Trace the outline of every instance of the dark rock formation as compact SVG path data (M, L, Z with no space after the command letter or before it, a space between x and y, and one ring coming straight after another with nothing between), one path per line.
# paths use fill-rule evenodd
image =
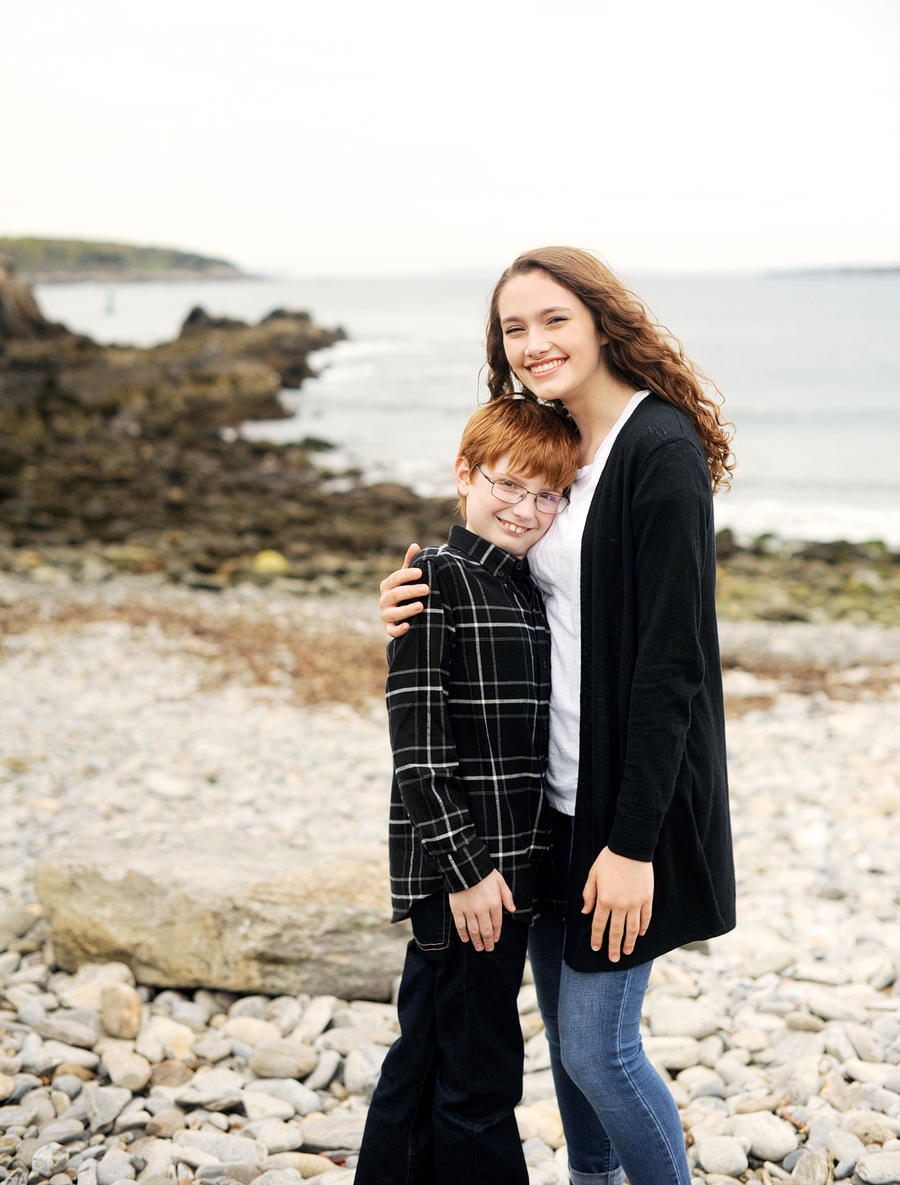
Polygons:
M321 330L307 314L276 310L257 325L210 317L201 309L192 310L177 340L149 349L104 346L46 322L26 286L4 267L0 278L0 545L45 549L89 543L138 545L149 555L143 567L162 568L186 580L201 572L226 581L252 570L252 559L262 549L276 549L288 558L280 574L307 580L323 571L339 572L341 561L388 551L394 556L411 537L424 543L445 537L451 511L444 500L423 500L399 486L365 487L355 473L338 475L314 465L310 457L322 442L281 446L222 437L248 419L272 419L288 415L278 397L282 386L298 387L310 374L308 355L343 338L342 330ZM328 482L341 475L340 492L329 492Z

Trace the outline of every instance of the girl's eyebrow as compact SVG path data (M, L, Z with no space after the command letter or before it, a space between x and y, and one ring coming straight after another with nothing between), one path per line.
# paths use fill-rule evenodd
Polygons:
M554 312L570 312L570 310L564 306L552 306L539 311L537 315L540 318ZM511 315L501 319L501 324L525 320L526 319L518 316Z

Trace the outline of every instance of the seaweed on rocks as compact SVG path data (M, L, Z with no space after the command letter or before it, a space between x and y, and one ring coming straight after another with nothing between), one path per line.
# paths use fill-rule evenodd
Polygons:
M171 578L215 586L264 575L255 559L261 551L275 551L283 558L277 576L302 582L358 569L361 557L398 552L407 537L429 542L445 538L452 512L447 501L421 499L399 485L365 486L358 471L335 472L312 461L323 442L278 445L244 440L235 431L246 420L288 417L278 395L283 387L297 388L313 374L308 356L345 338L342 329L321 329L307 313L277 309L254 325L193 309L176 340L150 348L107 346L48 322L11 265L0 261L0 547L7 547L6 565L75 572L79 565L70 550L94 548L115 571L124 547L139 570L163 572Z

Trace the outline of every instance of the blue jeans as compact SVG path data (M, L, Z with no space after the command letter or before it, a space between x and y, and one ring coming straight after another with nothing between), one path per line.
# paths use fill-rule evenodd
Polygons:
M397 1003L401 1034L388 1053L369 1109L356 1172L356 1185L527 1185L528 1176L514 1112L521 1098L524 1048L516 1001L524 970L528 928L506 916L494 951L479 951L458 937L446 893L437 893L415 904L410 914L414 938L409 944Z
M689 1185L690 1177L681 1122L672 1096L644 1054L639 1031L643 1000L652 962L619 972L582 973L574 971L563 962L565 920L544 915L530 927L529 950L536 988L550 1048L552 1070L568 1148L571 1185L621 1185L627 1175L630 1185Z

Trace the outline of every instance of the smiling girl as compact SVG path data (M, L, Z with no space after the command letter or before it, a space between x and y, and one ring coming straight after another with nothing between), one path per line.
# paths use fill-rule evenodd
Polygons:
M638 1025L653 959L676 947L723 933L735 925L734 880L725 762L724 717L715 609L715 545L711 494L728 481L732 464L726 427L696 368L612 272L588 252L556 246L522 254L501 277L492 296L487 328L488 382L492 400L520 391L524 398L549 402L578 427L580 464L567 512L528 553L532 576L544 595L552 640L549 767L547 777L557 889L550 885L528 941L575 1185L638 1185L688 1185L689 1174L680 1119L670 1093L644 1054ZM382 583L382 616L389 633L399 637L422 604L399 602L427 595L428 587L403 585L422 574L404 568Z

